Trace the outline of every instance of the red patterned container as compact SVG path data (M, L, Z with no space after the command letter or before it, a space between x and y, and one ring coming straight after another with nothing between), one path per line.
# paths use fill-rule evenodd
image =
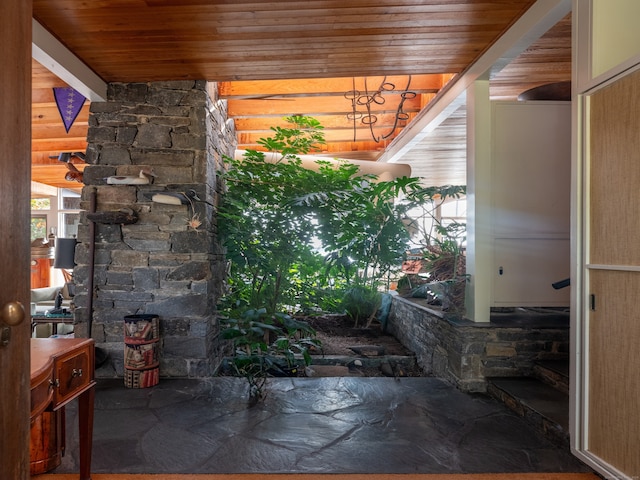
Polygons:
M160 356L159 349L159 319L157 315L145 314L124 316L125 325L124 332L125 347L124 356L124 382L126 387L133 388L144 388L156 385L159 381L159 360Z

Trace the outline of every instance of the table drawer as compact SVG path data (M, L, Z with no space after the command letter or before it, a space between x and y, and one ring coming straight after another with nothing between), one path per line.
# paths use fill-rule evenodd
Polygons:
M31 417L32 419L40 415L44 411L45 411L50 404L52 400L54 392L52 375L50 371L43 371L41 375L36 377L31 377L31 392L30 396L31 402Z
M93 383L94 362L95 350L93 344L87 344L83 348L68 354L55 358L55 375L57 387L55 403L58 407L71 399L77 394L88 387Z

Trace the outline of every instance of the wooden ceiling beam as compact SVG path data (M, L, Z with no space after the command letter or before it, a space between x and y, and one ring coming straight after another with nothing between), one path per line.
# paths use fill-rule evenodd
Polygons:
M326 79L315 78L280 80L244 81L240 82L219 82L218 87L220 98L231 99L270 98L274 96L284 97L297 96L330 95L328 94L342 95L346 92L353 90L355 84L355 89L363 89L365 80L361 77L347 77ZM376 88L383 82L394 85L393 91L403 91L409 82L409 90L419 93L437 93L450 79L452 75L442 74L434 74L430 75L414 75L409 79L408 75L396 75L367 77L367 85L371 88Z
M326 154L330 156L334 155L337 156L337 152L360 152L365 155L375 152L375 156L376 156L383 152L387 144L386 142L382 142L378 143L371 140L354 142L350 140L339 142L331 142L322 145L318 145L316 150L309 153L313 155L319 155ZM251 149L261 151L265 149L257 144L238 144L237 148L240 150Z
M49 139L36 139L32 140L32 150L35 152L45 152L43 151L53 152L52 155L56 155L61 152L85 151L87 144L86 138L73 138L69 139L65 139L62 141L57 141Z
M250 117L234 118L235 130L243 132L260 133L266 136L273 134L271 127L288 127L292 126L286 121L284 117L277 116L269 117ZM322 126L326 130L338 128L343 129L353 129L353 120L349 120L344 113L339 115L318 115L314 117ZM385 114L377 114L377 123L381 125L393 125L395 118L395 113ZM356 126L362 123L360 119L356 119Z
M65 180L65 176L68 170L64 164L59 163L59 165L34 165L32 168L32 181L60 188L68 188L76 190L80 189L83 185L77 182ZM86 165L81 164L76 166L79 170L83 171Z
M62 117L56 105L40 104L34 102L31 114L31 118L32 122L36 127L59 126L64 133L65 128ZM72 127L77 124L86 126L88 125L89 113L88 105L80 111L73 124Z
M433 109L432 99L451 92L468 69L523 13L570 0L376 0L308 0L304 2L269 0L236 1L232 0L94 0L86 3L75 0L33 0L34 18L90 68L99 78L112 82L146 82L176 80L203 80L220 82L220 98L226 101L239 136L251 142L271 134L271 126L285 126L284 117L296 114L312 115L324 126L330 143L322 147L327 156L377 160L391 141L373 143L369 129L356 124L358 142L353 142L353 123L345 115L353 110L344 93L353 89L353 77L376 76L367 83L368 90L376 90L384 74L395 87L382 111L373 112L378 118L374 132L392 129L398 93L403 90L409 74L412 78L410 89L420 95L402 106L410 121L398 124L397 133L424 119L423 111ZM88 105L67 135L54 103L51 87L67 85L35 61L33 70L33 163L52 161L47 157L63 151L85 151ZM508 95L515 88L510 83L555 78L570 73L570 62L555 60L558 54L565 55L571 31L570 21L548 34L546 41L522 52L522 64L492 76L491 94ZM446 137L438 146L425 139L424 151L432 158L444 158L457 141L453 129L449 139L443 129L438 132ZM416 155L413 161L433 165L433 161ZM409 136L422 133L416 124Z
M262 9L258 8L255 3L238 3L233 12L216 3L206 5L171 7L137 7L129 1L127 17L123 17L123 11L117 8L101 9L97 15L95 9L74 9L74 14L83 24L83 29L90 33L105 32L104 23L110 24L109 32L126 32L131 30L131 19L136 19L136 28L142 32L164 32L168 30L177 36L183 31L189 31L189 25L196 24L216 35L241 32L263 31L265 27L276 32L289 30L298 31L307 28L325 30L329 27L333 30L361 28L370 25L384 24L388 28L406 28L410 27L431 28L444 27L452 25L474 27L496 26L512 20L514 11L497 2L484 2L481 11L464 2L441 4L387 5L369 4L362 8L354 7L345 2L338 8L317 8L308 0L304 2L271 2ZM308 22L311 15L314 22Z
M380 139L387 134L393 131L393 126L381 125L372 127L372 129L361 127L356 129L356 137L354 140L354 131L348 128L340 129L324 129L324 137L327 143L338 142L364 142L373 140L373 136ZM242 132L237 135L238 140L238 144L245 144L258 145L257 141L265 136L260 133L256 133ZM373 129L373 135L371 131Z
M242 117L277 115L282 116L296 114L313 116L323 114L339 115L348 113L353 111L351 101L341 96L334 96L330 97L298 97L266 101L254 100L228 100L228 115L235 118ZM371 110L375 113L395 113L402 100L400 95L383 95L384 104L371 104ZM404 111L417 111L421 109L420 99L416 97L409 99L405 99L402 105ZM366 111L366 106L362 105L356 107L362 111Z

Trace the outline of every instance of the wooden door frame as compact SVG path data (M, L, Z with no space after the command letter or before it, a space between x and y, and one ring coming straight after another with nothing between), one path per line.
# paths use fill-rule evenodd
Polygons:
M4 66L0 71L0 104L3 110L0 116L0 128L1 134L0 148L0 230L2 237L0 252L3 280L0 290L0 308L10 302L20 302L25 308L25 317L21 324L9 327L5 332L10 334L8 345L0 346L0 462L3 478L25 480L29 478L30 383L30 323L29 319L30 263L29 200L31 169L31 32L32 0L3 0L0 4L0 57Z
M590 349L589 325L590 307L590 272L597 270L616 270L631 271L627 268L602 265L592 265L589 257L591 232L589 223L590 213L590 145L590 98L601 90L631 74L640 71L640 57L636 57L633 63L626 61L625 68L612 70L610 78L605 79L601 76L592 82L583 82L581 86L587 90L573 94L573 139L574 151L572 163L573 177L572 237L571 302L571 347L570 426L572 451L577 457L603 475L622 480L630 478L610 464L589 451L589 391L590 379L589 375Z

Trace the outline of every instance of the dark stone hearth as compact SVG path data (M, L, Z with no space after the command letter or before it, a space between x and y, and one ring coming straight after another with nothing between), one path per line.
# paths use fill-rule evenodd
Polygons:
M116 134L116 130L111 127L89 127L88 132L88 137L91 141L102 142L111 142L115 140ZM84 182L87 180L83 178Z
M183 316L192 317L192 316L199 317L207 314L208 301L206 295L190 295L187 294L176 297L169 297L163 298L156 294L154 305L149 307L153 312L166 318Z
M164 166L164 165L179 166L192 166L194 163L194 152L190 151L184 151L172 149L168 150L144 149L145 150L132 149L131 154L131 158L134 164L139 165Z
M140 291L155 290L159 288L159 274L158 270L153 268L142 267L140 268L134 268L132 275L134 288L136 291Z
M102 166L90 169L86 169L83 174L83 178L86 183L96 185L102 184L106 184L106 177L112 176L116 174L116 166Z
M114 146L105 146L101 148L100 156L104 164L111 165L124 165L131 164L131 158L128 149L124 147ZM110 140L99 138L95 138L90 129L88 136L89 141L102 142ZM115 138L115 130L111 129L113 133L113 138Z

